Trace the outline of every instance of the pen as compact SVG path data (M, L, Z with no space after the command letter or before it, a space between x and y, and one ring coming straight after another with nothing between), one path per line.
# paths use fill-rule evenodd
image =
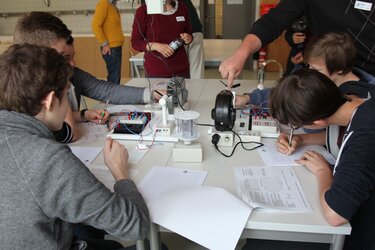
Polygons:
M294 128L293 126L290 132L289 137L288 143L289 147L289 149L287 155L291 154L290 153L290 148L292 145L292 140L294 132Z
M163 95L163 94L156 90L153 90L162 97Z
M238 83L236 85L235 83L232 87L232 88L236 88L240 86L242 84ZM221 80L220 81L226 88L227 86L227 84Z
M109 100L107 100L103 111L101 115L101 119L99 121L99 125L101 123L103 118L104 118L105 112L107 109L109 102Z

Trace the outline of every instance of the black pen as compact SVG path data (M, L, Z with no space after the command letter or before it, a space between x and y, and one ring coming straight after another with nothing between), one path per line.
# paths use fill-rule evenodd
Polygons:
M160 91L155 90L154 91L162 97L164 95L159 92Z
M235 84L231 87L233 88L231 89L239 87L241 84L239 83ZM221 80L220 81L226 88L227 86L227 84Z

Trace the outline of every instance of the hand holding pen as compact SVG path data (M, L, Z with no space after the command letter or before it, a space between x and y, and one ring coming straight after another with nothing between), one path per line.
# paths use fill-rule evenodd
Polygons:
M277 150L282 153L288 155L292 154L300 144L301 142L301 140L300 135L295 135L291 133L289 134L282 132L284 133L281 133L277 140Z
M109 100L107 100L105 105L104 109L101 114L101 117L98 123L101 124L104 117L105 117L107 111L108 103L109 105Z

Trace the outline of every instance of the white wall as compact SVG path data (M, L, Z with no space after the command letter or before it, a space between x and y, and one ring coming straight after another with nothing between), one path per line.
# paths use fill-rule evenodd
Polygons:
M12 35L15 26L18 19L22 13L26 13L32 11L46 11L54 13L60 13L60 17L68 27L72 30L74 34L88 34L92 33L91 27L92 15L98 0L10 0L0 0L0 36L8 36ZM122 17L122 25L124 33L131 33L131 29L134 17L132 7L131 0L118 1L118 8L120 9ZM137 0L135 0L134 9L136 9L139 5ZM46 2L50 3L50 7L47 7ZM84 12L88 12L87 16ZM4 17L8 15L8 18Z

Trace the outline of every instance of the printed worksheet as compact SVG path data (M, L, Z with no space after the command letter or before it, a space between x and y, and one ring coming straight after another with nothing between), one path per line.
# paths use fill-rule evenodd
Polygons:
M317 145L308 145L299 147L297 150L290 155L283 154L277 151L276 143L264 143L264 146L258 149L258 151L265 165L270 166L283 166L300 165L294 161L301 158L304 152L308 150L315 151L322 154L325 159L332 165L335 165L336 160L323 146Z
M234 170L237 188L239 195L244 202L255 208L267 208L280 210L297 211L303 212L312 211L298 178L292 167L282 167L278 166L274 167L245 166L243 167L235 167Z

